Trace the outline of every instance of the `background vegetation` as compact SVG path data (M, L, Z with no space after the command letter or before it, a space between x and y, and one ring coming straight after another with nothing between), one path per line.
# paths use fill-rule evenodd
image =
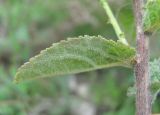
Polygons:
M103 9L97 0L31 0L0 0L0 115L134 115L134 97L130 97L128 98L126 93L128 87L134 85L133 76L133 71L125 68L118 68L106 69L84 73L76 75L72 75L59 77L41 79L18 84L13 84L13 79L18 67L32 57L37 54L43 49L51 45L52 43L57 42L68 37L72 37L86 34L93 35L102 35L110 39L117 40L116 36L112 27L108 22L107 17ZM109 2L115 15L119 22L122 29L125 33L130 44L135 45L135 32L133 16L132 4L130 0L110 0ZM158 39L160 32L152 35L150 42L151 51L151 60L154 58L159 57L160 39ZM160 112L160 96L154 105L153 110L155 112Z

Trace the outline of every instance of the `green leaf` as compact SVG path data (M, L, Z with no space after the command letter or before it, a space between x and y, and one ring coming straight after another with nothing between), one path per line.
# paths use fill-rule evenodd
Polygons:
M150 62L150 68L151 82L151 89L152 97L152 101L153 103L156 99L157 95L160 91L160 58L158 59L153 60L155 61Z
M160 27L160 0L148 0L147 4L146 5L144 19L144 30L147 32L151 32L151 33L159 29Z
M149 63L150 70L151 82L151 91L152 99L152 103L154 103L154 100L155 102L157 96L160 91L160 57L159 59L155 59L155 60ZM136 93L136 88L134 87L130 87L128 90L127 95L130 96L137 94Z
M58 43L53 44L50 48L48 48L40 53L40 54L29 60L29 61L19 68L15 78L15 82L18 82L30 79L37 78L53 76L57 76L61 75L72 74L89 71L104 68L110 67L117 66L131 67L133 64L132 65L132 60L134 60L135 53L135 49L123 44L123 43L110 40L106 40L106 39L100 36L97 37L93 36L94 37L88 36L83 36L85 37L71 38L70 38L66 41L62 41Z

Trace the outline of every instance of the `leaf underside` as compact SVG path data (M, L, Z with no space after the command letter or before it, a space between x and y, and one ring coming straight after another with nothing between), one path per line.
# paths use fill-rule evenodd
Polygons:
M107 40L104 38L100 36L97 37L93 36L85 36L83 37L81 36L77 38L70 38L66 41L62 41L58 43L53 44L50 48L48 48L40 53L40 54L32 58L26 63L19 68L17 74L16 72L15 81L17 83L25 80L44 77L58 76L60 75L73 74L93 70L110 67L117 66L131 67L133 63L131 63L134 58L135 54L135 49L125 45L120 42L116 42L112 40Z
M155 101L157 96L160 91L160 58L158 59L153 60L155 61L150 62L150 68L151 82L151 87L152 99L153 103Z
M144 30L147 32L153 32L159 29L160 27L160 0L148 0L148 3L147 1L145 12L144 19L143 23L144 21Z
M155 102L157 96L160 91L160 57L159 59L155 59L155 60L150 62L149 64L150 70L149 71L151 78L151 90L150 88L151 92L152 98L152 103L154 103L154 100ZM129 95L127 96L131 96L136 94L136 88L134 87L130 87L128 90L127 94Z

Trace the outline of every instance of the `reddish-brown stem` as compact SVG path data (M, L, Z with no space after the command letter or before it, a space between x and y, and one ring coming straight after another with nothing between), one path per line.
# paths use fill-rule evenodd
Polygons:
M136 115L151 115L151 102L150 89L149 91L150 86L149 69L148 60L149 62L149 46L148 42L149 42L147 35L146 36L143 30L143 14L144 0L133 0L134 8L135 17L136 23L137 43L137 62L135 66L136 85Z

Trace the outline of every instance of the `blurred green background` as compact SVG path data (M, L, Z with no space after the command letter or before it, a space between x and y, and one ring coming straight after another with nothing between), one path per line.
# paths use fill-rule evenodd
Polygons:
M118 40L112 27L109 23L106 15L98 0L0 0L0 115L135 115L135 104L134 97L126 97L128 87L134 85L133 71L129 69L117 67L118 68L105 69L74 75L58 77L53 77L26 82L19 84L15 84L12 82L17 69L21 65L29 60L29 58L34 56L44 49L48 47L52 44L68 37L73 37L81 35L102 35L109 39ZM125 32L127 39L132 46L135 46L135 31L133 13L132 4L131 0L108 0L113 11L123 31ZM160 32L156 32L150 37L151 59L159 57L160 42L159 35L160 37ZM160 96L153 106L153 112L156 113L160 112Z

